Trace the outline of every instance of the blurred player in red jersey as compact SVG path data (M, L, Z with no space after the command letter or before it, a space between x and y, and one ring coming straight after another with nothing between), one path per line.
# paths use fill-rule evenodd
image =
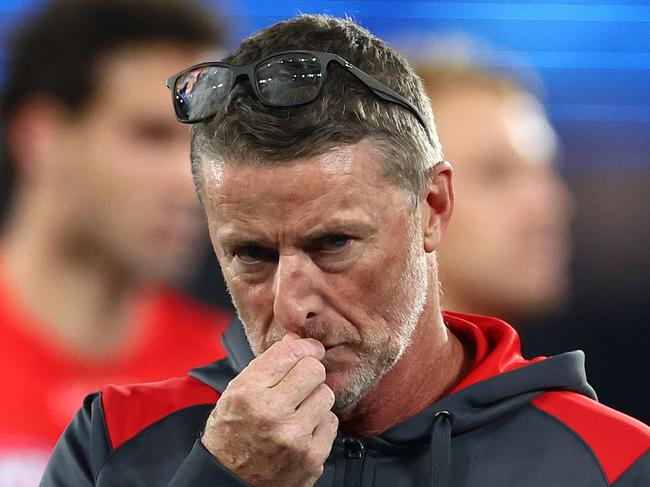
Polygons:
M201 9L184 1L68 0L52 2L17 33L9 53L8 71L2 99L2 112L7 161L16 175L0 250L0 432L0 486L36 485L53 445L85 395L107 383L142 382L183 374L191 367L208 363L222 355L219 336L229 318L225 312L207 308L171 290L166 283L177 281L193 268L196 248L204 233L204 218L194 191L188 157L189 131L175 121L165 85L167 75L193 62L207 49L216 49L223 34Z

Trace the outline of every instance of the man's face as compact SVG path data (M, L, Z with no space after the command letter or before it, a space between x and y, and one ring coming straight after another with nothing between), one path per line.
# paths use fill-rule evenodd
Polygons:
M433 104L440 136L446 156L454 164L456 197L454 214L440 252L441 280L453 303L442 304L456 306L465 311L499 315L510 319L529 316L552 309L565 297L567 287L569 206L567 190L552 166L555 148L554 134L543 114L530 98L514 94L503 98L484 91L452 89L443 96L435 96Z
M254 352L257 356L289 331L321 341L326 349L324 362L327 372L327 382L337 397L336 409L341 409L355 404L394 364L406 350L427 298L427 266L421 238L414 227L405 192L379 176L377 157L368 141L320 156L298 160L272 167L246 167L203 161L205 205L212 241L230 291Z
M190 139L188 128L175 121L165 81L166 77L193 62L197 51L184 46L174 47L165 44L124 49L108 55L97 71L96 93L82 113L72 118L61 132L64 139L59 146L65 155L64 160L56 169L58 189L70 202L68 223L71 237L142 278L176 278L194 260L196 241L204 231L204 220L193 186L188 155Z

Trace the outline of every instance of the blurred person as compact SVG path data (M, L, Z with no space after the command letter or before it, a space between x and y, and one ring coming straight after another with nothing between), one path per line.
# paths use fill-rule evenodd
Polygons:
M447 157L454 166L456 197L454 215L443 243L438 250L445 308L502 317L515 322L537 319L560 309L567 297L569 278L568 272L570 207L569 192L554 166L558 150L557 138L538 99L514 79L490 70L467 64L428 64L422 63L415 69L422 78L436 115L436 126Z
M275 24L252 35L226 60L190 67L169 78L178 118L193 127L192 154L195 182L207 216L213 245L239 316L223 335L228 357L176 379L142 386L109 387L88 397L56 447L41 486L91 485L322 487L363 485L384 486L594 486L639 487L650 482L650 429L637 421L598 403L585 377L583 353L573 352L530 360L521 357L517 332L501 319L442 311L436 253L454 209L453 167L444 160L434 125L432 109L420 81L404 57L350 20L307 14ZM200 77L206 83L189 88Z
M168 287L192 270L196 243L206 234L203 215L194 191L187 152L190 133L175 121L164 82L168 74L188 64L222 43L222 31L197 4L179 0L57 0L43 7L15 35L9 54L8 73L2 96L2 114L9 161L16 175L0 249L0 466L0 486L35 485L53 445L85 394L108 383L149 381L186 373L192 366L211 362L222 354L218 337L229 317L225 312L200 305Z
M525 356L549 355L576 349L585 350L590 381L603 402L646 422L650 421L650 400L644 375L629 372L647 370L645 318L640 317L631 297L640 294L608 281L597 280L584 264L596 239L602 247L612 234L576 236L579 253L573 266L575 282L569 282L568 256L572 238L569 234L569 215L576 206L580 205L576 231L585 230L588 218L607 223L595 209L601 202L592 194L571 204L555 164L558 148L552 128L535 96L537 80L528 72L512 74L482 67L486 52L498 53L496 49L465 39L442 37L428 43L432 50L443 43L443 54L428 60L426 55L413 55L434 107L437 126L446 154L454 165L456 197L454 216L439 251L445 309L475 310L494 316L502 316L517 323ZM613 268L622 266L618 253L609 262L610 270L599 260L599 276L613 275ZM589 298L591 287L601 290L598 299ZM626 212L617 202L617 211ZM631 234L624 231L618 236Z

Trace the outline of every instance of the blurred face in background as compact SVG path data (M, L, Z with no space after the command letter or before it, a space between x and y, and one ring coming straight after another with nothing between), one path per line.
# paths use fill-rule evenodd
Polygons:
M166 78L196 60L196 51L184 46L174 47L164 43L122 49L110 54L99 64L94 95L79 113L65 119L57 129L57 139L53 144L56 161L49 166L52 170L48 178L55 195L63 195L61 224L65 225L70 242L82 256L84 252L95 253L139 278L173 280L183 275L194 261L196 242L204 231L203 217L193 186L188 154L190 136L188 128L176 122L165 84Z
M444 154L455 168L455 210L445 238L438 253L444 294L443 306L448 309L495 315L510 319L526 318L547 312L559 306L566 297L568 284L569 209L569 194L553 165L556 149L555 135L538 103L532 97L518 93L499 94L477 88L450 88L431 97Z

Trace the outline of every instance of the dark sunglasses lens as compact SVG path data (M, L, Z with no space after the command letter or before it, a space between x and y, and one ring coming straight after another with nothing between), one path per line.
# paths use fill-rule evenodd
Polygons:
M276 56L264 61L255 68L255 79L262 101L277 106L294 106L309 102L316 98L320 89L322 78L322 70L319 58L307 53L291 53Z
M174 103L177 117L184 121L197 121L211 116L215 114L229 93L232 79L232 72L229 68L220 66L210 66L191 70L179 77L174 86Z

